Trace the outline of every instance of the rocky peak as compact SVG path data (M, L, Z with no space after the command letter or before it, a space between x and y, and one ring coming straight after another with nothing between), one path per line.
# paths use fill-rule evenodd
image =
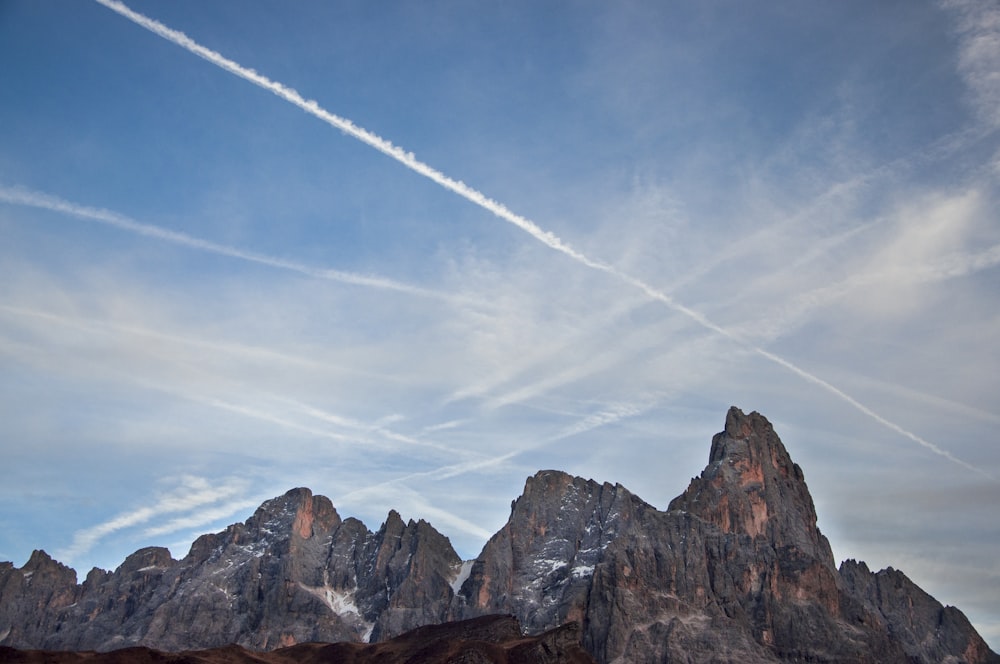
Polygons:
M725 430L713 436L709 464L698 478L693 479L686 492L671 502L669 509L687 511L717 526L724 532L767 538L778 547L793 547L833 568L834 562L829 543L818 529L815 508L800 467L794 463L768 420L755 411L747 415L733 406L727 413Z
M462 585L456 605L461 616L510 611L525 623L530 632L539 633L567 622L582 621L585 616L591 581L609 546L638 519L637 515L655 510L620 486L572 476L559 471L544 470L527 479L522 495L514 501L508 523L489 540L471 569L469 579Z
M743 471L764 467L767 461L770 466L786 475L801 471L797 469L769 421L762 415L755 411L745 415L739 408L732 406L727 413L723 432L713 437L710 455L710 464L716 464L726 460L746 462Z
M398 511L394 509L391 509L381 527L379 533L384 537L399 537L405 529L406 525Z
M287 534L296 535L303 539L309 539L316 532L328 533L342 522L330 499L320 495L314 496L310 489L300 487L287 492L282 496L266 501L246 523L247 530L255 537L270 535L283 536Z
M139 550L129 555L115 572L121 574L126 574L154 569L165 569L173 566L177 562L172 558L168 549L161 547L148 547Z
M397 510L391 510L379 530L368 538L365 570L358 577L357 600L367 615L375 618L370 638L378 640L397 635L416 626L434 622L447 614L453 593L450 584L453 572L462 563L449 540L424 520L404 522Z
M28 561L20 570L26 579L30 580L47 579L60 583L68 581L75 585L77 577L74 570L53 559L43 550L34 550Z
M0 565L0 643L14 643L20 640L39 640L57 628L58 622L56 614L75 603L78 596L77 576L74 570L54 560L44 550L35 550L25 565L19 569L10 564Z
M993 653L962 612L954 607L943 605L917 586L902 572L891 567L872 573L865 563L849 559L841 564L839 572L850 601L845 612L849 621L856 624L866 624L891 632L910 661L1000 662L1000 658Z
M560 528L561 524L571 528L581 525L586 526L592 518L600 527L612 527L616 519L629 512L633 503L648 506L619 484L601 483L554 470L543 470L528 478L522 495L512 503L511 522L516 524L522 531L544 536L550 529Z

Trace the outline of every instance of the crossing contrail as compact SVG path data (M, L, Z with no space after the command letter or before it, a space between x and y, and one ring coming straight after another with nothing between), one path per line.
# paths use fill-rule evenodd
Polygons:
M424 297L447 300L461 300L461 297L435 291L385 278L330 269L312 267L284 259L241 249L157 226L140 222L110 210L79 205L48 194L19 187L7 187L0 184L0 201L13 204L44 209L94 221L136 234L214 254L225 256L322 279L336 281L353 285L389 290Z
M117 0L95 0L101 4L140 26L225 70L274 94L339 130L383 153L410 169L524 231L540 242L585 266L612 276L681 314L705 329L730 340L745 349L785 369L828 392L881 424L954 463L996 481L993 477L981 469L956 457L945 450L879 415L837 387L787 360L758 346L714 322L699 312L675 300L667 294L638 278L621 271L610 264L587 256L529 219L517 214L498 201L418 160L414 154L340 116L323 109L316 100L307 100L296 91L199 44L185 34L133 10Z

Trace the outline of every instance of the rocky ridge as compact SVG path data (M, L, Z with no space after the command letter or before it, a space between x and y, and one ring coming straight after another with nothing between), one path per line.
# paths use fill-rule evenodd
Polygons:
M79 586L74 572L37 551L22 569L0 562L0 646L98 651L140 645L171 651L235 644L260 651L313 641L379 642L417 627L500 613L513 615L531 635L577 623L582 644L598 662L1000 662L958 609L942 606L895 569L873 573L862 563L847 560L837 569L828 542L818 529L815 509L801 472L764 416L732 408L727 415L724 431L713 437L708 467L662 512L619 486L544 470L529 478L507 521L474 561L461 561L446 538L424 521L406 523L393 511L376 533L354 519L341 519L328 499L300 488L263 504L247 522L198 539L186 557L175 562L164 549L143 549L128 557L114 573L94 569Z
M517 620L510 616L497 615L418 628L386 641L369 645L346 642L332 644L304 643L265 652L252 651L233 645L201 650L172 653L141 647L131 647L103 653L87 652L20 650L0 646L0 661L16 664L457 664L592 664L594 660L579 645L578 625L569 625L532 637L525 637Z
M21 571L8 564L0 569L0 632L6 635L0 644L63 650L108 650L136 644L175 651L234 643L260 651L310 641L376 641L422 625L441 622L446 618L452 591L449 584L462 564L447 539L423 521L405 523L394 510L377 532L371 532L357 519L342 520L329 500L300 488L264 503L247 522L196 539L186 557L174 561L165 548L146 548L133 553L113 572L93 569L79 587L75 573L38 550Z

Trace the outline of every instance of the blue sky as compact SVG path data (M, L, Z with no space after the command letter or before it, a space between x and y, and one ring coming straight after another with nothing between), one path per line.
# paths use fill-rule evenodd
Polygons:
M901 569L941 601L962 608L995 649L1000 643L1000 452L995 437L1000 418L1000 11L992 2L718 2L429 3L130 2L128 7L193 40L186 47L99 3L10 0L0 5L0 440L6 471L0 494L0 558L20 565L39 547L84 573L92 566L115 568L133 549L158 543L181 558L194 537L246 518L261 501L299 485L331 497L339 511L377 528L390 508L432 522L469 559L502 524L527 475L547 467L624 485L661 509L702 469L729 405L766 414L803 470L836 556Z

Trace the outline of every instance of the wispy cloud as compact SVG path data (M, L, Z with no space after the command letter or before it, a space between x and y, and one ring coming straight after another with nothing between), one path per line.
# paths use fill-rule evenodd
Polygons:
M220 353L240 359L262 361L271 366L284 365L307 369L366 374L372 376L371 372L362 372L354 368L322 362L314 358L294 355L266 347L173 334L160 330L149 329L132 324L124 324L104 319L100 320L68 315L34 308L0 303L0 312L10 315L87 332L109 335L118 335L194 348L216 354ZM382 375L383 380L390 379Z
M952 252L925 264L879 268L872 271L854 274L837 282L821 286L795 295L775 308L767 309L767 315L757 320L748 321L740 327L741 332L752 338L771 340L788 334L810 318L817 311L838 302L849 299L852 294L861 294L867 299L874 298L876 293L887 293L882 299L889 302L887 309L903 307L903 299L892 300L901 288L916 287L971 275L1000 265L1000 244L977 252Z
M820 285L809 288L808 266L814 256L808 252L809 260L793 262L788 266L748 283L735 295L734 300L752 294L774 304L764 307L756 319L748 319L739 326L738 333L765 343L789 334L814 317L817 311L835 305L866 309L866 313L883 317L917 304L927 285L965 277L1000 265L1000 244L975 249L977 227L990 217L982 192L971 190L951 195L922 198L919 203L904 205L881 219L879 238L869 236L865 250L843 271L843 278L834 279L828 271L819 271ZM835 241L837 245L851 238L841 235ZM867 226L871 236L876 232Z
M388 428L384 422L366 423L353 418L336 414L292 399L280 398L281 402L286 403L302 413L312 418L368 436L372 435L382 438L391 443L399 443L409 446L425 447L448 453L455 453L451 448L421 438L403 434Z
M617 423L625 419L640 415L655 406L656 400L651 400L640 402L612 403L597 411L566 427L546 441L551 442L568 438L605 426Z
M321 120L394 159L408 168L523 230L536 240L587 267L613 277L689 319L706 330L715 333L777 365L843 401L882 425L957 465L994 479L987 472L958 458L946 450L884 417L843 390L785 358L752 343L638 277L622 271L607 262L592 258L577 250L554 234L461 181L452 178L417 159L413 154L339 116L324 109L314 100L306 100L297 91L243 66L196 42L184 34L141 14L114 0L95 0L144 28L227 71L269 91Z
M556 335L551 334L551 324L547 326L545 337L532 334L532 321L508 321L493 319L486 326L490 331L489 348L498 355L493 367L477 379L455 390L445 398L445 404L472 398L484 400L485 408L496 408L523 400L553 387L571 382L610 366L610 357L626 351L595 351L582 358L575 354L583 347L593 345L594 339L619 328L624 320L639 307L648 303L644 298L626 298L616 294L608 307L599 307L577 314L561 325L563 333ZM553 359L572 355L573 361L560 363L566 368L553 369ZM593 299L593 292L581 293L577 290L566 297ZM518 284L511 287L525 291L532 290L534 286ZM504 345L514 349L513 355L502 351ZM503 330L510 330L510 335L503 339ZM497 309L496 316L503 316L506 312ZM542 373L540 378L532 377Z
M193 476L181 477L177 487L161 495L155 503L137 508L119 515L109 520L91 527L76 531L69 546L55 553L56 557L62 560L71 561L86 553L104 538L116 532L144 524L160 516L192 511L228 498L245 491L247 485L246 481L238 478L230 478L220 481L210 481L204 478Z
M139 222L121 214L105 209L89 207L66 201L52 195L24 188L0 185L0 201L13 204L49 210L97 222L139 235L205 252L250 262L273 268L294 272L311 277L339 282L352 285L399 292L415 296L469 303L465 298L381 277L310 266L276 257L244 250L153 225Z
M112 385L127 385L129 393L135 395L135 387L159 397L149 406L156 410L168 409L184 403L205 407L255 423L266 423L276 430L302 438L331 441L344 449L363 449L451 458L462 453L436 441L432 431L413 436L392 428L401 416L393 415L366 421L309 403L308 389L293 383L281 388L273 382L274 376L288 370L297 382L312 376L318 385L384 385L394 382L376 373L356 371L317 359L290 355L261 347L152 330L113 320L87 318L20 306L0 304L0 320L18 324L7 329L11 334L22 328L30 343L0 333L0 353L62 375L76 374L109 379ZM93 348L105 349L95 355ZM74 347L87 352L73 352Z
M256 508L270 496L263 496L250 499L242 499L231 501L215 507L198 509L198 511L185 516L175 518L162 524L145 529L142 533L142 537L155 537L176 532L210 525L224 519L230 518L234 515Z
M975 109L983 121L995 128L1000 126L1000 6L990 0L943 0L941 5L955 14L959 44L959 58L958 69L972 93Z
M457 419L455 420L451 420L427 426L421 431L426 434L458 428L469 420Z

